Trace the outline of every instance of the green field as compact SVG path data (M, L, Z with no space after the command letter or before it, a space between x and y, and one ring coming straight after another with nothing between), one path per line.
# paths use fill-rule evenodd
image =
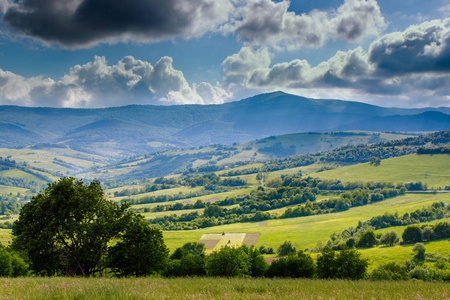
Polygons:
M368 163L360 164L312 174L309 176L325 179L338 179L343 182L356 181L375 181L399 183L416 182L420 181L427 184L429 188L443 188L450 185L450 155L445 154L433 155L410 155L382 160L380 165L376 167Z
M413 281L371 281L363 280L357 281L335 280L279 279L225 278L159 278L155 277L139 278L61 278L0 278L1 295L3 299L121 299L263 299L363 299L449 299L449 288L448 283Z
M264 245L267 247L277 248L283 241L289 240L300 249L311 248L315 246L319 240L325 243L328 241L330 234L339 232L351 226L355 227L360 220L364 221L376 216L389 212L403 214L430 205L434 202L439 201L450 203L450 194L425 195L423 194L407 194L365 206L355 207L343 212L287 219L267 220L267 226L260 226L260 223L240 223L224 225L196 230L182 231L164 231L164 237L167 245L172 251L176 248L181 246L185 243L199 240L203 234L210 233L220 233L224 232L229 233L237 232L242 233L262 233L256 246Z

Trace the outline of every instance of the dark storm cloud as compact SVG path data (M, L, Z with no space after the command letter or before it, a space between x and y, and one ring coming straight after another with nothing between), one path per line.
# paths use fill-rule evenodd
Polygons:
M231 7L228 0L132 0L20 0L14 5L10 5L5 12L3 20L7 25L18 33L26 36L39 39L45 43L56 44L71 48L85 47L103 42L109 42L133 40L151 42L169 38L180 37L186 38L197 37L214 28L228 19L228 12Z
M370 55L370 62L376 65L379 73L388 75L393 74L399 75L407 73L436 72L446 72L450 71L450 19L444 20L436 20L412 26L407 29L403 32L397 32L386 35L372 44L369 51Z

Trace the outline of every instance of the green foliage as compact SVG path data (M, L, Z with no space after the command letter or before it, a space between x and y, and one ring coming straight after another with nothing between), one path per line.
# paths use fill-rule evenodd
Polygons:
M423 243L416 243L413 248L413 251L417 254L415 254L414 258L421 261L425 260L425 255L426 249Z
M291 253L295 253L297 251L295 247L293 246L291 241L284 241L283 244L281 244L277 250L277 253L282 256L283 256L287 255Z
M397 233L394 231L390 230L388 231L387 231L382 235L380 239L380 243L383 244L387 245L392 246L397 242L399 241L399 239Z
M315 274L316 270L316 266L313 260L310 255L306 254L301 251L296 254L292 253L285 257L283 257L273 261L269 267L266 273L266 277L281 277L304 278L313 278Z
M217 251L214 251L208 256L206 264L206 270L208 276L241 277L246 275L250 275L250 259L249 257L243 248L234 248L226 246Z
M104 258L108 248L108 242L117 236L123 228L130 216L124 212L129 206L125 204L120 206L105 199L104 195L99 182L95 181L85 186L82 180L78 180L74 178L62 178L58 182L50 184L21 209L18 221L14 222L12 231L13 239L12 245L14 249L21 250L26 254L30 261L33 272L40 275L77 275L90 276L105 269Z
M371 279L376 280L406 280L410 279L410 276L406 267L398 264L394 262L390 262L388 263L379 265L377 269L375 269L371 275Z
M411 225L406 227L402 235L403 242L406 243L414 243L421 242L422 240L422 232L420 228L416 225Z
M170 260L168 264L164 273L165 276L172 277L199 276L206 276L206 257L203 255L193 255L188 253L180 257L180 259Z
M377 244L377 240L375 234L376 233L372 230L368 230L368 231L363 232L360 234L360 238L357 245L361 248L368 248L372 247Z
M317 259L317 271L319 278L329 278L352 279L361 279L365 276L368 265L368 259L361 259L361 254L354 249L345 249L340 251L338 255L329 247L325 247L319 255Z
M26 276L28 272L28 267L24 260L20 257L13 251L7 251L9 250L0 243L0 277L11 277Z
M138 216L134 215L130 222L125 225L125 230L120 236L120 241L115 244L110 250L110 266L117 275L122 276L145 276L156 273L164 269L169 251L164 243L163 236L160 229L152 227L144 220L142 216Z
M245 247L247 246L242 246L245 252L246 251L250 261L249 274L253 277L259 277L264 276L268 266L264 258L261 254L259 250L253 246L249 248Z

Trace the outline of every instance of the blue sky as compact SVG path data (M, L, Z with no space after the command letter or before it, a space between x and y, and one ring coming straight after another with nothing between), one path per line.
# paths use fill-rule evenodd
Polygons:
M413 107L450 106L450 0L337 0L295 1L247 0L40 0L0 0L1 21L0 26L0 105L48 106L57 107L101 107L134 104L219 104L266 92L278 90L313 98L353 100L383 106Z

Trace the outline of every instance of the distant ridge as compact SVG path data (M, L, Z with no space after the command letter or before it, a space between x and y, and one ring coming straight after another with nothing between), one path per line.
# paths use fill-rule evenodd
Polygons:
M253 140L269 136L303 132L320 132L334 130L413 131L433 131L450 129L449 107L416 109L386 108L363 103L338 100L325 100L311 99L279 92L255 95L239 101L218 105L186 105L168 106L134 105L97 109L37 108L13 106L0 106L0 147L11 147L22 146L38 143L53 143L73 147L93 153L100 153L104 147L108 147L108 156L118 157L177 148L215 144L228 144Z

